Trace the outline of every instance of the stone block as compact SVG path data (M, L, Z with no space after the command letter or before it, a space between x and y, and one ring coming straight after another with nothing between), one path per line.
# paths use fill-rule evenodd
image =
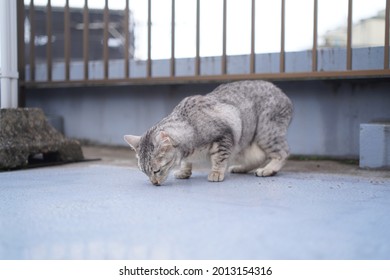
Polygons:
M361 168L386 169L390 169L390 122L379 122L375 123L361 124L360 127L360 160L359 164Z
M55 161L61 161L66 162L79 161L84 159L80 144L75 140L71 140L66 138L59 132L49 124L42 110L37 108L19 108L15 109L0 109L0 170L5 170L24 167L28 165L29 161L29 157L40 154L45 158L55 158Z

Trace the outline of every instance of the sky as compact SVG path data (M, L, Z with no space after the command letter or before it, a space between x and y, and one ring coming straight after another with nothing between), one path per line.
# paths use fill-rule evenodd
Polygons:
M297 51L311 48L313 41L313 0L286 0L286 51ZM250 54L251 15L250 11L251 5L251 0L227 0L227 55ZM256 38L255 43L256 53L280 52L280 15L281 7L280 0L256 0ZM223 0L200 0L200 56L217 56L222 54L222 8ZM194 57L196 50L196 0L176 0L176 15L175 30L176 36L175 57ZM152 0L152 59L170 58L171 54L171 0ZM321 43L321 36L327 31L347 24L348 0L319 0L319 19L318 23L319 43ZM147 59L147 0L130 0L130 8L133 13L136 28L135 33L135 58L140 59ZM354 0L353 9L353 22L376 15L378 11L385 8L386 0ZM125 0L109 0L109 9L123 9L125 5ZM89 8L100 8L104 7L105 0L89 0ZM83 7L84 0L69 0L70 7ZM61 6L65 5L65 0L52 0L52 6ZM35 5L46 5L47 0L34 0ZM29 4L30 0L25 0L25 4Z

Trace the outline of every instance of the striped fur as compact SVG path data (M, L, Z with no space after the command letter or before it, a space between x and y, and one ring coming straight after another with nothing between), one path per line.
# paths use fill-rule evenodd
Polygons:
M293 108L291 101L281 90L271 83L263 81L243 81L220 85L212 92L204 96L198 95L185 98L175 108L172 113L148 130L142 137L129 135L125 135L125 140L136 151L140 168L150 179L154 185L160 185L167 177L170 170L176 165L180 165L180 169L175 173L176 178L184 179L190 177L192 168L191 159L196 155L203 154L211 159L211 170L208 177L209 181L217 182L223 180L229 163L235 162L239 165L234 165L229 168L230 172L237 173L246 173L252 171L258 176L271 176L277 173L283 166L289 154L289 150L286 138L287 130L292 118Z

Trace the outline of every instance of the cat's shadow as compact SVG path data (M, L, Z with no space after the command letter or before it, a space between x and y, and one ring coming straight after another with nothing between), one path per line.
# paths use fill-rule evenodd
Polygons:
M220 186L224 184L227 185L226 182L236 183L237 182L242 182L243 180L247 181L251 181L251 178L254 179L257 177L252 173L238 174L226 173L224 181L218 182L209 182L207 178L209 173L200 171L195 171L190 178L186 179L178 179L171 175L168 178L162 185L156 187L188 187L204 185L215 186ZM150 185L154 187L156 186Z

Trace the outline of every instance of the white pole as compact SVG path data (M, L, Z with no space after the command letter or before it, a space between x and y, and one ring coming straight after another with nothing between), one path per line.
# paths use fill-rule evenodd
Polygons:
M18 78L17 65L17 27L16 29L17 22L16 1L12 0L0 0L0 29L1 69L0 73L1 91L1 108L16 108L18 104L17 82Z
M0 0L0 31L1 67L0 79L1 83L1 108L6 108L11 107L10 86L10 82L7 76L8 76L9 68L8 68L10 63L9 58L9 47L8 43L9 23L9 0Z
M1 77L1 108L10 108L11 106L11 100L10 96L11 86L10 80L2 76Z

